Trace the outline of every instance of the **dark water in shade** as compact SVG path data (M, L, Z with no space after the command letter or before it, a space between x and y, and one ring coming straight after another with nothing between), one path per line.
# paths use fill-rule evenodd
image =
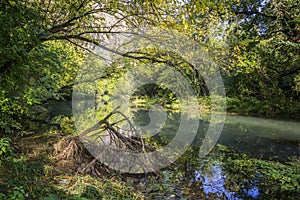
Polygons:
M263 118L253 117L227 115L225 123L221 134L218 140L218 143L234 149L242 153L259 158L267 159L272 158L281 161L287 161L292 157L300 157L300 122L267 119ZM160 129L165 142L169 142L177 132L178 126L181 123L180 118L180 114L173 114L167 113L166 119L166 123L159 124L159 122L157 122L158 126L163 125L163 129ZM160 120L161 116L166 114L162 112L150 115L148 111L139 111L135 118L141 124L146 125ZM199 119L199 123L198 134L203 137L206 133L210 122L204 121ZM188 117L190 116L184 115L182 117Z
M266 159L275 159L281 161L287 161L293 157L300 157L300 122L267 119L254 117L236 116L230 116L228 115L221 135L219 139L218 143L228 146L241 152L256 157Z

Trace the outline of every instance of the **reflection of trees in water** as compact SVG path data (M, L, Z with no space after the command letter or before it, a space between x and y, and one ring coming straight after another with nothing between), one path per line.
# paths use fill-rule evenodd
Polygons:
M155 148L145 144L144 140L141 136L141 134L132 123L129 118L122 113L123 112L118 111L119 107L115 109L101 120L101 121L79 134L83 138L87 138L94 142L101 142L106 145L111 145L117 148L127 150L134 152L138 152L141 151L145 152L147 150L151 151L155 150ZM110 122L110 118L115 115L119 115L121 117L118 121ZM125 122L129 125L127 130L122 128L123 127L118 125Z

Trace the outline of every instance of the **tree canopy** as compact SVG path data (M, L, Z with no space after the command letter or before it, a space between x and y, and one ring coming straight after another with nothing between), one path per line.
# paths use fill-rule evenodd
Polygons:
M177 30L199 43L209 52L211 56L220 67L226 85L228 96L239 99L239 104L234 100L231 109L235 107L246 113L251 112L277 116L282 112L287 116L296 115L299 108L299 95L300 87L299 62L300 50L299 0L269 1L253 0L219 1L179 1L175 0L161 1L135 0L131 1L123 0L112 0L100 2L95 0L58 1L44 0L10 0L0 2L0 23L2 27L0 31L0 75L1 95L0 93L1 115L0 127L4 130L9 131L21 126L23 120L30 115L31 106L43 103L49 99L60 99L69 97L76 73L83 60L95 45L101 48L106 48L103 42L109 35L145 27L154 26ZM137 54L129 57L142 60L160 59L158 54L148 54L148 56ZM198 77L200 85L205 86L202 80Z

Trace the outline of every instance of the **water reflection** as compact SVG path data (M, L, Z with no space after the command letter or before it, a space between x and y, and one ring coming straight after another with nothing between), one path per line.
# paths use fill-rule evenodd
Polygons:
M219 138L218 143L254 157L266 159L275 159L281 161L288 161L293 157L300 157L300 123L296 122L279 120L274 120L254 117L236 116L227 115L225 124ZM181 115L178 113L173 113L167 112L166 119L164 125L160 130L160 131L154 139L158 140L165 144L169 143L177 132L179 126L181 122ZM161 116L160 112L153 114L143 110L138 110L134 115L133 119L136 123L144 126L151 123L151 115L155 116ZM209 121L201 119L199 119L199 124L194 143L200 146L203 144L203 139L207 133L209 125ZM187 115L182 115L183 118L193 118L193 116ZM152 123L157 123L160 121L154 119ZM154 126L159 128L159 124Z
M226 175L223 171L220 163L216 163L210 167L210 171L199 170L195 170L194 173L195 180L193 181L200 181L202 184L203 192L208 196L209 194L213 194L220 198L225 197L229 200L239 200L243 199L240 194L238 194L227 189L226 189L225 185L226 179ZM255 186L256 181L254 181L252 185L251 183L250 189L243 189L243 196L249 197L255 199L259 197L259 189Z
M274 159L282 161L289 161L291 157L300 157L300 123L296 122L279 120L274 120L254 117L236 116L232 116L228 115L227 117L226 124L223 129L221 136L219 139L219 144L225 145L246 154L257 157L265 159Z
M259 189L256 187L254 187L250 189L247 191L245 188L245 193L249 196L255 199L259 197Z
M269 159L279 161L291 161L290 158L299 158L300 154L300 123L296 122L239 116L227 116L227 120L221 135L218 141L218 143L235 150L236 154L244 153L251 157L268 160ZM178 179L180 182L191 181L191 171L193 174L193 183L197 183L188 188L202 197L203 193L209 199L223 199L235 200L242 199L254 199L263 198L265 194L265 190L263 175L257 173L254 179L247 177L237 183L230 181L236 177L227 170L225 160L223 164L219 159L210 159L214 156L212 151L212 155L208 155L204 162L196 162L194 158L192 166L188 168L187 179ZM170 142L174 137L180 123L180 114L167 113L167 119L165 125L158 134L152 138L162 144ZM197 147L201 145L209 125L208 121L199 119L200 122L195 139L192 145ZM151 116L147 118L148 112L137 112L134 119L140 123L145 122L149 123ZM203 187L200 193L198 182ZM201 168L207 165L208 163L209 167ZM257 187L261 184L261 188Z

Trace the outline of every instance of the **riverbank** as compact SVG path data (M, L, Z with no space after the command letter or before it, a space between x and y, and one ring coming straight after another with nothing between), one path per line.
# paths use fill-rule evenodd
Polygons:
M58 161L67 164L67 160L59 160L55 153L55 146L60 141L71 137L61 132L52 130L38 135L32 134L19 138L15 138L12 142L13 153L7 156L1 167L0 180L0 194L2 199L65 199L78 199L82 200L91 199L193 199L210 199L214 198L225 199L282 199L292 199L299 196L300 162L298 158L288 162L269 161L247 156L246 154L241 154L225 146L217 145L209 155L202 159L193 157L192 152L188 151L175 163L167 168L150 175L126 176L110 170L102 166L101 177L94 178L88 174L82 174L66 165L57 165Z

